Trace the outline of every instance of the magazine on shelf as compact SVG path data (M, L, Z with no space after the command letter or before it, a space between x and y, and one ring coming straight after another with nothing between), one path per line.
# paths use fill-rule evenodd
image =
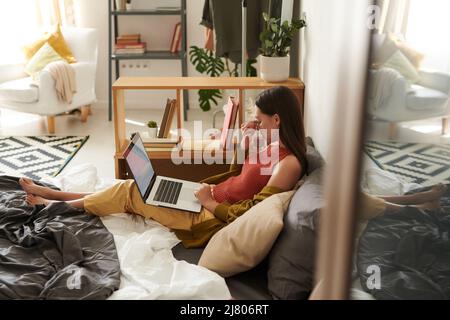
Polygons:
M226 114L224 119L222 131L218 130L218 134L210 139L196 140L183 140L183 150L232 150L233 141L233 133L232 129L234 129L238 111L239 107L239 102L238 104L233 96L228 99Z

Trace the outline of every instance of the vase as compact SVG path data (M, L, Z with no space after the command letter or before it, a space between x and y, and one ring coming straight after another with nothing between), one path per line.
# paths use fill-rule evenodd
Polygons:
M115 0L116 8L116 10L126 10L126 0Z
M287 81L289 77L289 71L290 58L289 56L283 57L273 57L261 56L260 64L260 71L261 77L264 81L269 82L274 82L274 83Z

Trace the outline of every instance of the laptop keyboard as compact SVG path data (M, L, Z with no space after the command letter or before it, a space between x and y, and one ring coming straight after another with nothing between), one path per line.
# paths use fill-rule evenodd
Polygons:
M161 179L161 181L159 185L155 195L153 199L155 201L172 204L176 204L178 200L182 186L182 183Z

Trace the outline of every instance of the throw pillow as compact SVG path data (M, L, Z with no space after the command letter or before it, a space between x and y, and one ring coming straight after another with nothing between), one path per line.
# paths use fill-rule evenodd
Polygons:
M384 67L385 67L394 69L401 73L411 84L416 82L420 80L420 76L415 68L411 63L399 49L385 62Z
M384 64L398 49L393 39L385 34L377 34L372 37L373 47L373 55L372 62L374 66L378 67Z
M295 191L290 191L273 195L259 203L233 222L218 232L211 238L202 255L198 264L211 270L219 274L224 277L228 277L251 269L260 263L267 255L283 227L283 216Z
M39 72L46 67L49 63L57 61L64 61L64 59L54 50L52 46L47 43L45 43L36 53L27 64L24 71L29 75L32 76Z
M270 253L268 261L268 288L271 295L276 299L307 299L313 287L313 283L315 252L315 238L316 232L319 222L319 214L325 203L323 189L323 178L324 166L315 171L305 179L304 183L295 193L291 201L287 212L284 218L284 226Z
M397 47L405 56L417 70L419 70L421 66L421 64L424 58L424 54L416 50L412 47L409 44L399 37L391 33L389 36L392 41L394 42Z
M53 32L46 32L42 37L31 44L23 48L24 53L27 60L30 60L41 47L47 42L53 47L55 51L69 63L73 63L77 62L72 52L66 42L61 31L59 23Z

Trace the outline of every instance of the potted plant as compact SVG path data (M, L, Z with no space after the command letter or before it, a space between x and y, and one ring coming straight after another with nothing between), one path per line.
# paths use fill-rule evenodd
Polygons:
M148 130L148 134L149 138L156 138L157 136L157 128L158 130L157 122L150 120L147 124Z
M263 13L264 23L264 29L260 36L261 46L260 51L262 55L260 60L261 66L260 70L262 79L268 82L281 82L286 81L289 77L289 64L290 60L289 53L293 38L298 30L306 26L306 22L301 19L299 20L293 19L290 24L287 20L281 23L281 19L271 18L267 13Z

